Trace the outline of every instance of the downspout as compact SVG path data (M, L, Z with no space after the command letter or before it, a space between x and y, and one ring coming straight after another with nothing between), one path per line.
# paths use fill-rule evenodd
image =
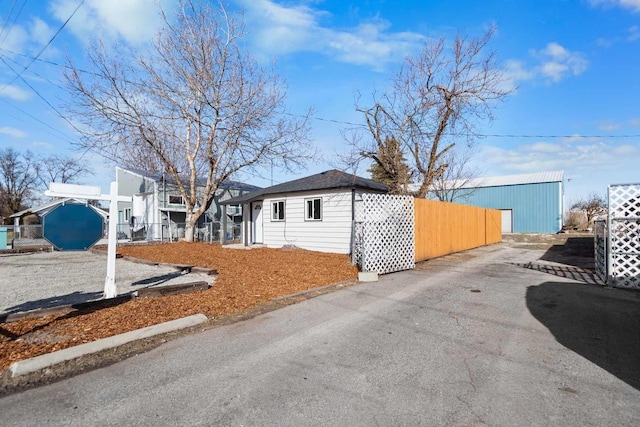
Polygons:
M355 226L356 228L355 221L355 188L352 188L351 193L351 215L352 227L350 241L350 256L353 264L353 248L355 241Z

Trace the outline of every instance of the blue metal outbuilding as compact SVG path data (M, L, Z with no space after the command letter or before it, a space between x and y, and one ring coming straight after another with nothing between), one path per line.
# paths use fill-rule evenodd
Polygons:
M479 178L470 180L463 185L464 190L459 192L460 196L454 201L458 203L501 210L502 214L503 232L524 233L556 233L562 230L564 206L563 171L539 172L538 173Z

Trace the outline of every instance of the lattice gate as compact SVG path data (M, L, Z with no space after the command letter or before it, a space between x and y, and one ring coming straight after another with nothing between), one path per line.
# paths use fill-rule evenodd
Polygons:
M365 193L355 205L354 237L352 253L354 263L361 265L364 272L376 272L382 274L415 268L414 208L413 197Z
M621 185L610 185L608 189L608 223L607 284L616 287L640 289L640 184L625 184Z

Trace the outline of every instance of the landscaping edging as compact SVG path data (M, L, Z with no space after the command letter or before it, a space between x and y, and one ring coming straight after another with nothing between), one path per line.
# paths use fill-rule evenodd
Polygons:
M120 346L130 342L177 330L194 326L205 322L208 318L203 314L197 314L191 316L166 322L91 342L87 343L50 353L19 361L12 364L9 369L13 377L30 373L59 363L104 350Z

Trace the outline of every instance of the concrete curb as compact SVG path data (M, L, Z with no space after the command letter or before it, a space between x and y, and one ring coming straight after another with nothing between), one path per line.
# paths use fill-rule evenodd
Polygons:
M13 363L9 369L13 377L36 371L56 364L61 362L71 360L89 354L116 347L133 341L151 337L157 335L182 329L200 324L208 320L204 314L197 314L191 316L162 323L84 344L31 358Z

